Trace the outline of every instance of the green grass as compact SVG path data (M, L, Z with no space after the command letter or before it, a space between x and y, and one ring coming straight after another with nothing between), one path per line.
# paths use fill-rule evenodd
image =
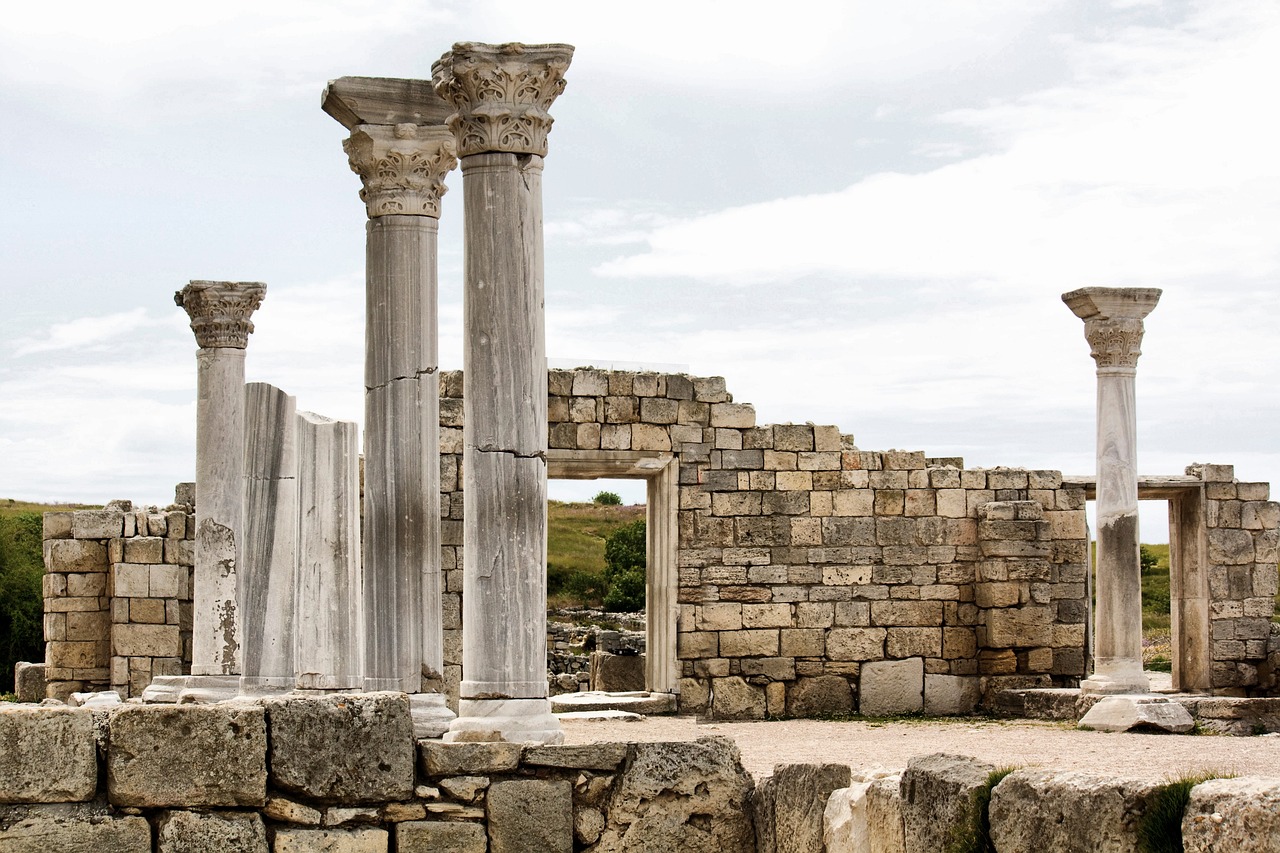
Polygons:
M548 607L552 609L575 606L601 607L608 586L605 576L605 540L613 532L624 525L646 518L644 505L618 506L548 501Z
M990 825L989 808L992 791L997 784L1018 768L1007 766L996 769L989 774L984 784L973 792L964 818L951 829L945 853L996 853L995 848L990 836Z
M1204 781L1215 778L1224 778L1216 774L1209 773L1178 778L1155 789L1148 798L1146 807L1137 824L1137 848L1140 853L1181 853L1184 849L1181 826L1192 788Z

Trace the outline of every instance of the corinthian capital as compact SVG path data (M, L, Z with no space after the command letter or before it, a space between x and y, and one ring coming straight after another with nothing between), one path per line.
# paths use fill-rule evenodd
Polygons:
M440 198L446 191L443 178L456 165L455 142L452 132L443 126L429 126L405 122L392 125L359 124L353 129L351 135L343 144L351 169L359 175L364 185L360 193L370 218L393 214L419 215L440 218Z
M255 328L249 318L260 305L265 295L266 285L259 282L192 281L174 295L175 303L186 311L191 320L190 325L201 348L246 348L248 336Z
M1143 320L1156 306L1163 291L1153 288L1094 288L1082 288L1062 295L1063 300L1073 312L1085 322L1085 334L1099 370L1110 369L1134 370L1141 352L1140 347L1144 332Z
M565 87L564 73L572 60L573 46L561 44L525 45L517 43L494 45L467 42L456 44L433 65L433 83L438 94L457 110L447 121L458 141L459 156L496 152L546 156L547 136L553 121L547 110Z

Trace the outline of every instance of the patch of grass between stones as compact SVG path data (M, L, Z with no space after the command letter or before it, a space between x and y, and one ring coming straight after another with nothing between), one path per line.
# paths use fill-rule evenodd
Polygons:
M1002 780L1018 768L1006 765L989 773L983 785L973 792L964 818L953 826L944 853L995 853L996 849L990 837L990 823L989 808L993 789Z
M1138 853L1181 853L1184 849L1182 835L1182 820L1188 804L1192 788L1201 783L1216 778L1231 778L1220 774L1207 773L1181 777L1154 789L1147 800L1147 806L1139 820L1136 828Z

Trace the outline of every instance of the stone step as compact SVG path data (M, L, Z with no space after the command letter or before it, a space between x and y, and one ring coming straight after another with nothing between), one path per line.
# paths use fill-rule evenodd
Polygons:
M553 713L613 710L649 715L676 713L676 698L674 694L643 691L612 693L600 691L585 691L554 696L550 699Z

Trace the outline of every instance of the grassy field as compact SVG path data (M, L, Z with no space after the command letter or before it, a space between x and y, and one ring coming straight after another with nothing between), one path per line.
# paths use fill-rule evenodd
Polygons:
M548 608L553 609L574 606L600 607L606 590L604 550L606 537L619 527L645 518L645 505L607 506L587 503L548 502Z

